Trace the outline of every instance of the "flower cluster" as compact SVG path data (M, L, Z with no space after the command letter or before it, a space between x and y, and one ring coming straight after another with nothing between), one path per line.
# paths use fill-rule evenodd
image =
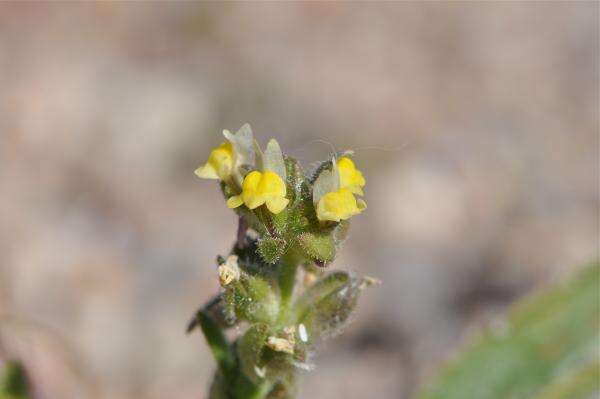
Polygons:
M217 273L221 291L198 312L189 327L190 331L200 326L219 365L209 395L210 399L259 399L294 398L296 369L306 368L315 343L340 331L354 308L360 292L377 281L370 278L358 278L346 272L337 271L326 274L325 269L333 260L348 231L349 219L366 209L364 194L365 179L351 158L351 152L336 154L319 165L313 173L305 173L295 159L284 154L276 140L271 139L263 150L254 138L250 126L244 125L234 134L224 130L225 141L211 152L206 163L194 171L199 178L218 180L228 206L239 215L239 225L237 239L228 255L218 257ZM242 322L248 325L247 330L230 343L223 331ZM302 288L296 287L297 274L304 271Z
M206 163L195 171L198 177L209 179L219 179L228 187L226 193L232 194L227 198L227 206L234 209L244 205L249 210L254 210L264 205L271 214L278 214L284 210L290 202L286 185L286 163L280 147L276 140L272 139L268 142L264 154L254 138L249 125L244 125L235 135L225 129L223 133L227 141L220 145L211 152ZM364 196L365 179L355 165L348 153L337 159L335 155L322 166L312 185L312 197L318 220L322 222L346 220L366 209L366 202L356 196Z

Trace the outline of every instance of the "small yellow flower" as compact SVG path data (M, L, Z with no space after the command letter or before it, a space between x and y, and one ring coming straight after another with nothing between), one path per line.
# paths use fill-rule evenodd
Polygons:
M270 212L277 214L281 212L287 205L289 201L286 197L286 187L281 177L277 174L271 171L266 171L262 173L258 171L251 171L245 178L242 185L242 194L231 197L227 202L228 208L236 208L244 204L250 209L254 209L265 204Z
M336 221L345 220L363 211L366 207L366 203L361 200L357 200L348 188L341 188L337 191L328 192L318 202L316 211L318 219L322 221Z
M349 189L353 194L364 195L362 189L365 185L365 179L362 174L355 166L354 162L350 158L346 157L341 157L337 162L338 169L340 178L340 187Z
M209 156L208 160L205 165L198 168L195 173L199 178L228 180L231 175L233 168L233 148L231 142L224 142L212 151Z

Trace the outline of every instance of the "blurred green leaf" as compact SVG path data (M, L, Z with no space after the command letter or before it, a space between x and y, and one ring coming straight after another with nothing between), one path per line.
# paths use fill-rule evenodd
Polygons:
M26 399L30 397L29 392L26 373L22 365L19 363L12 361L8 361L0 371L0 399Z
M297 304L298 313L297 322L304 325L306 329L308 343L312 343L318 338L322 339L339 333L346 323L350 315L356 306L360 291L360 282L350 277L347 273L341 272L336 272L327 276L318 282L309 290L311 294L303 296ZM303 306L304 300L308 306Z
M482 399L530 398L545 399L590 398L599 392L598 352L599 348L600 314L599 288L600 276L600 264L596 262L586 267L579 275L569 282L537 294L516 304L505 321L487 331L473 344L445 367L437 378L417 395L417 399L432 399L436 398L453 399L475 398Z
M347 284L350 278L347 272L341 271L335 271L323 277L307 289L296 301L294 305L294 317L293 322L298 323L302 321L310 310L320 301L338 289Z

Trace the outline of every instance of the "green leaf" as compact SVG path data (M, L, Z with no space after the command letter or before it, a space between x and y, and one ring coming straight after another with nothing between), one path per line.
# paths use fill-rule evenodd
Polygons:
M252 322L264 322L271 323L276 319L279 311L279 300L278 296L273 290L270 283L265 279L259 276L246 275L242 275L241 282L245 290L246 296L236 305L241 308L245 319Z
M294 318L294 324L301 322L306 316L309 311L318 303L326 297L348 283L349 279L348 273L341 271L335 271L323 277L307 289L296 301L293 306Z
M537 294L516 304L504 322L484 333L462 353L445 367L434 381L416 396L420 399L440 398L449 399L478 398L483 399L509 398L513 399L528 398L548 399L587 398L598 392L598 370L597 359L599 347L600 315L599 287L600 275L600 263L595 263L585 268L578 276L569 282Z
M202 330L206 340L223 375L227 380L231 380L236 366L235 356L231 347L218 324L207 314L202 311L197 314L198 322Z
M309 343L314 341L318 338L322 339L339 333L343 327L356 306L359 295L361 290L359 281L348 276L344 277L337 272L330 276L336 277L326 277L323 283L320 287L315 289L313 298L300 299L300 303L297 304L298 312L297 320L299 324L303 324L307 331L307 338ZM302 303L307 303L303 307ZM300 309L306 309L304 312Z
M557 378L542 390L539 394L535 396L535 399L561 399L565 398L574 399L585 399L592 398L595 392L597 395L600 391L600 363L594 362L573 373Z
M3 369L0 369L0 399L26 399L30 397L28 382L25 370L20 363L13 361L9 361L4 365Z

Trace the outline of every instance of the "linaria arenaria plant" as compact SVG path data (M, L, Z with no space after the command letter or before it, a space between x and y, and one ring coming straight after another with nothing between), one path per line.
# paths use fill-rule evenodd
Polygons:
M310 358L319 342L341 331L355 307L361 291L377 281L368 277L359 278L344 271L326 272L348 232L350 219L366 210L366 202L362 199L365 179L354 163L351 152L334 154L319 165L313 173L306 174L295 159L283 153L277 141L272 138L263 150L254 138L250 126L246 124L234 134L224 130L225 141L211 152L206 163L194 172L199 178L218 180L227 204L239 217L237 237L229 254L217 257L216 274L221 287L220 292L198 311L188 326L188 332L200 327L218 365L210 390L209 399L231 399L294 398L296 393L296 375L298 370L309 368ZM233 341L227 338L225 331L233 326L241 326Z

